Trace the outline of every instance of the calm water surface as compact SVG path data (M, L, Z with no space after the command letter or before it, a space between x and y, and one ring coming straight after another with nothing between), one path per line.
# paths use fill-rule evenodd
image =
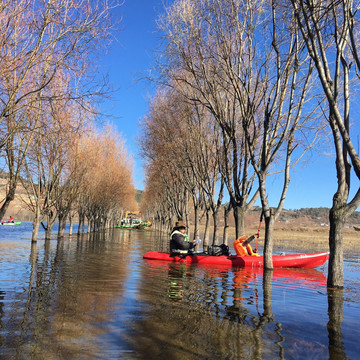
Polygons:
M99 234L63 240L40 241L31 246L31 224L25 222L20 226L0 227L0 359L273 359L360 359L359 323L360 317L360 254L348 256L344 264L345 286L343 291L329 292L326 287L327 266L312 270L278 269L269 274L243 269L213 268L142 260L142 255L149 250L166 250L157 233L144 231L115 229L104 235Z

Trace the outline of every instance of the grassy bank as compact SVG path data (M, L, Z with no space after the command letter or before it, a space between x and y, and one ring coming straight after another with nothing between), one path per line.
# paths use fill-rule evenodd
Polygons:
M274 239L274 247L281 250L294 249L313 251L327 251L329 246L328 244L329 240L329 227L302 227L294 226L296 227L280 226L275 226ZM355 251L360 252L360 232L357 232L353 229L349 228L345 228L343 234L343 245L344 251ZM260 231L260 237L259 242L262 247L264 239L264 227ZM251 235L251 232L256 233L258 229L254 228L249 230Z
M283 224L279 224L275 226L274 235L274 251L288 251L293 250L310 252L327 251L329 250L329 227L313 226L287 226ZM343 248L345 252L349 252L354 251L360 254L360 233L351 228L345 228L343 234ZM259 245L259 249L262 253L262 249L264 241L265 229L263 224L260 230ZM235 228L230 226L229 233L229 245L232 249L232 243L235 239ZM258 232L258 228L254 226L248 226L246 233L249 236ZM203 235L203 226L200 227L201 239ZM253 248L255 245L255 240L252 244Z

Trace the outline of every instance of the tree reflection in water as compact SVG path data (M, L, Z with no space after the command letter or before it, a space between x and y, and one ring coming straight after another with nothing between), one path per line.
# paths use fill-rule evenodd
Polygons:
M328 288L327 292L328 296L328 309L329 321L327 325L329 340L329 359L345 359L347 358L344 352L343 336L342 334L341 327L343 320L343 302L344 296L343 289L332 289Z
M292 315L280 321L278 320L286 310L293 311L291 303L282 305L279 313L279 288L291 300L304 287L311 293L319 294L319 289L326 290L326 277L317 270L287 269L276 269L272 271L263 271L263 269L216 269L199 265L191 266L174 263L157 264L149 261L147 268L154 272L143 285L142 293L152 294L145 299L148 304L147 316L136 324L136 329L146 343L146 347L138 350L144 355L155 354L159 359L171 358L188 359L205 357L211 354L218 354L213 358L218 358L271 359L300 358L313 355L317 358L327 358L328 354L325 345L295 338L294 336L309 334L317 329L297 328L297 323L301 324L302 314L299 312L295 323L288 324ZM161 291L167 294L168 302L160 294L162 285L157 280L162 278L162 270L167 272L167 288ZM273 308L273 278L276 284L276 307L275 314ZM188 338L192 339L191 352L187 345ZM326 325L317 324L318 328L326 331ZM313 304L307 304L310 310ZM155 340L150 334L156 334ZM295 301L302 302L300 298ZM176 348L176 354L172 353Z
M176 265L178 264L171 263L169 266L168 275L169 283L168 296L170 300L177 302L181 302L183 298L183 279L186 278L187 271L186 270L186 265L184 264Z
M148 261L142 259L143 254L154 247L155 241L151 232L144 233L119 230L70 240L41 241L28 247L12 243L2 244L2 266L3 287L0 292L0 357L6 359L44 358L55 359L191 359L335 359L356 358L358 343L355 324L359 314L359 303L356 296L351 301L344 299L343 290L327 290L325 271L294 269L277 269L265 272L261 269L240 269ZM349 325L349 311L352 317ZM355 280L353 291L357 289Z

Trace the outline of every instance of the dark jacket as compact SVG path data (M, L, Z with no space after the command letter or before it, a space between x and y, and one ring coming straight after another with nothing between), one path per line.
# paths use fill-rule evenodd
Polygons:
M188 250L194 248L194 244L191 242L189 242L185 241L185 236L183 235L179 232L176 232L172 234L170 241L170 252L172 252L175 250Z

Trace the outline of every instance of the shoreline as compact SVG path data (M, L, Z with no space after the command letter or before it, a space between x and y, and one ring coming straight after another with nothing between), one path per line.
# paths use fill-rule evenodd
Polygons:
M305 250L309 252L329 251L329 227L315 226L286 226L283 224L277 224L274 229L274 251L285 251L290 249L299 250ZM360 233L351 228L344 228L343 233L343 248L344 252L354 251L358 253L360 252ZM229 227L228 245L232 248L232 244L235 239L235 228L232 226ZM260 234L258 244L259 248L263 247L265 229L263 224L260 230ZM252 227L249 226L246 231L246 235L257 234L258 228ZM201 225L201 237L203 234L203 228ZM191 234L193 230L191 225Z

